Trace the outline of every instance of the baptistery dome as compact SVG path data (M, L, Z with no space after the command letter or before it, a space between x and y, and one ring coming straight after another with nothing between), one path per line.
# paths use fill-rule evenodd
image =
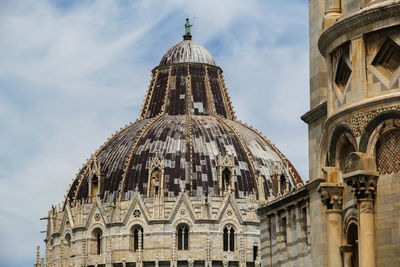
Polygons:
M232 179L229 183L237 198L242 198L249 194L259 195L257 181L260 176L264 181L264 190L263 195L278 194L278 185L273 185L272 177L277 171L287 179L288 190L302 181L293 166L279 150L257 131L236 120L232 105L224 81L221 68L215 65L214 59L206 49L190 40L184 40L170 49L163 57L159 65L152 72L152 79L138 120L124 127L99 148L93 156L96 162L102 180L97 192L102 201L131 199L136 188L144 195L150 196L152 162L156 159L163 161L163 185L159 185L165 196L177 196L182 183L191 196L200 196L206 193L215 196L222 195L223 183L220 172L227 169ZM90 190L90 160L80 172L72 186L68 195L68 201L73 202L79 201L88 202L93 194Z
M221 69L206 49L191 41L190 32L184 36L184 41L170 49L163 57L159 65L152 70L152 78L138 119L122 128L107 140L90 158L79 171L68 191L64 205L49 211L46 240L46 263L59 266L138 266L229 266L260 266L259 248L260 232L257 208L268 201L290 194L302 184L300 177L288 159L268 140L256 130L237 120L226 88Z

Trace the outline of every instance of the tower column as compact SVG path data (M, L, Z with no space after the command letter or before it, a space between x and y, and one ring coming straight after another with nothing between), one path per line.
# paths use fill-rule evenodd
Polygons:
M343 187L341 184L331 183L321 183L319 187L318 191L321 195L321 199L323 203L327 209L326 213L327 217L327 226L328 260L328 266L333 267L342 266L342 261L340 251L342 231L342 218L341 214L342 208L343 191Z
M364 267L376 267L374 241L374 200L378 175L376 171L375 157L370 157L363 153L355 152L350 154L350 168L351 172L343 176L344 181L350 186L352 187L358 202L358 216L359 220L358 231L358 241L359 264Z
M360 265L368 267L376 267L375 261L374 236L374 225L373 202L373 198L364 198L358 200L358 206L360 225L358 229L359 239L359 245ZM361 252L365 251L365 253Z
M326 0L325 3L325 14L323 22L323 28L326 29L331 26L336 22L336 19L342 15L341 2L341 0Z

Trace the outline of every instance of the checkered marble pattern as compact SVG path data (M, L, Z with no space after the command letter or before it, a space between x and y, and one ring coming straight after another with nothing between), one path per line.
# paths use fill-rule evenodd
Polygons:
M395 129L397 130L392 130L382 135L378 141L376 149L376 159L378 172L381 174L386 174L395 173L400 171L400 129Z

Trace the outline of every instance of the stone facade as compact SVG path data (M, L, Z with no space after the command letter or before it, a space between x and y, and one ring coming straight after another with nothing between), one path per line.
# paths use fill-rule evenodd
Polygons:
M254 252L258 253L259 241L259 221L256 212L259 203L254 196L250 195L243 199L235 199L233 192L228 192L222 197L189 197L183 188L178 197L161 197L143 198L137 190L132 200L114 203L102 203L97 197L92 204L79 204L74 207L68 207L64 210L55 208L49 212L48 243L46 248L49 252L50 257L46 259L46 266L134 266L154 266L157 259L159 266L171 266L175 264L187 266L192 260L195 266L208 266L212 263L216 266L221 265L224 260L228 260L233 265L244 266L248 263L254 264ZM226 227L233 230L233 248L225 252L224 245L224 231ZM182 224L188 228L188 248L183 244L181 249L179 243L181 238L179 228Z
M309 146L310 180L304 187L307 193L294 192L291 201L294 211L298 206L298 202L307 199L310 225L310 243L303 242L302 249L306 244L310 249L306 264L297 250L291 254L284 249L277 253L268 253L270 239L265 237L266 230L275 227L271 222L271 217L286 207L288 200L286 196L268 203L259 209L261 220L261 228L262 266L358 266L400 266L400 244L399 233L400 209L399 181L400 159L399 143L400 138L400 1L379 1L357 0L350 1L330 0L310 0L310 70L311 110L301 118L309 125ZM286 261L278 261L283 254ZM323 68L320 59L324 62ZM289 215L291 209L287 208Z

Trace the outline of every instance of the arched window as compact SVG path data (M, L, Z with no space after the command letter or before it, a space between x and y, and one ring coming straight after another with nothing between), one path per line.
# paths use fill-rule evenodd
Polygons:
M98 255L100 255L102 252L102 233L101 229L97 228L95 229L94 229L92 234L94 239L94 249L93 254Z
M234 251L235 249L235 237L234 233L235 233L234 227L230 225L228 225L224 227L223 234L223 250L226 251Z
M350 261L351 261L351 266L357 267L359 266L358 249L358 226L354 223L352 223L348 226L346 240L349 246L350 244L352 253Z
M285 190L286 189L287 189L286 181L286 177L283 175L281 175L280 178L280 193L283 194L284 194Z
M287 244L287 231L286 226L287 228L287 222L286 217L283 217L281 220L281 224L280 224L282 236L285 243Z
M189 227L185 224L180 224L177 228L177 240L178 250L188 250L189 238Z
M351 153L356 151L354 143L354 139L349 133L345 133L340 136L338 141L336 155L337 165L339 168L343 173L347 173L349 170L350 159L350 155Z
M65 253L66 258L69 258L71 253L71 236L68 232L65 236L65 242L66 246Z
M254 263L257 259L258 253L258 245L256 244L254 245L253 246L253 261Z
M153 170L151 174L150 187L150 196L156 196L160 193L161 189L161 180L162 172L157 168Z
M133 241L133 247L132 245L133 251L143 250L143 241L144 237L143 232L143 228L139 225L135 225L137 226L132 227ZM140 247L139 245L140 243Z
M226 191L231 183L231 173L229 169L230 168L225 168L222 172L222 187L223 191Z
M65 236L65 239L68 247L71 247L71 236L68 232Z
M95 173L91 179L91 193L90 198L92 203L98 193L99 184L99 180L97 175Z

